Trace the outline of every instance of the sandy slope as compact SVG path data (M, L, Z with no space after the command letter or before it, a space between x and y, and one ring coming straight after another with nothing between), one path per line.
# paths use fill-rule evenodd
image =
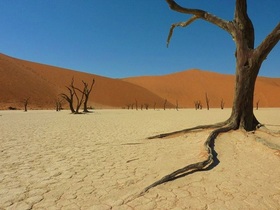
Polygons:
M134 78L116 79L108 78L100 76L36 63L13 58L0 53L0 109L6 109L10 106L22 109L23 105L22 100L26 98L30 97L29 109L55 109L55 100L60 93L67 91L66 87L71 81L73 76L75 79L75 83L80 89L82 84L81 80L90 83L93 77L96 81L88 105L97 108L123 108L130 104L134 104L134 108L137 100L138 107L145 104L149 104L150 109L156 102L156 107L163 107L164 99L168 100L167 107L175 107L177 100L179 107L193 107L196 100L200 100L205 108L205 93L207 93L210 100L210 107L220 107L222 98L227 108L232 106L234 83L234 77L231 75L224 75L206 71L196 70L191 70L160 76L138 77ZM259 101L259 107L280 107L280 79L260 77L257 81L255 95L255 103ZM64 107L68 107L65 103Z
M174 104L178 101L180 107L194 107L194 101L200 100L205 108L206 107L205 94L207 93L208 97L210 100L210 107L219 107L222 99L225 103L225 107L230 107L232 106L235 77L232 75L226 75L213 72L197 70L198 69L184 71L167 75L159 76L149 76L126 78L124 80L143 87L164 98L166 98ZM271 78L259 77L256 82L255 97L254 105L259 100L259 106L266 107L280 107L280 79L276 78Z
M19 111L0 111L0 126L1 130L0 141L0 209L142 209L174 209L272 209L279 209L280 203L280 160L279 151L272 150L254 139L265 139L280 146L279 136L269 136L259 131L254 134L246 134L241 131L229 132L218 137L215 147L220 163L211 170L192 174L154 188L143 196L129 201L133 195L164 175L186 165L203 159L204 151L202 145L210 131L206 131L189 133L179 137L161 140L145 140L146 137L160 133L189 127L203 123L211 123L224 120L229 116L230 110L213 109L209 111L181 110L136 111L132 110L99 110L92 114L82 115L72 115L65 111L60 112L48 111L30 111L26 113ZM266 124L272 129L280 130L280 109L260 109L255 113L259 120Z
M0 98L0 109L6 109L10 106L22 109L23 105L21 101L25 98L30 97L29 109L55 109L55 100L61 92L67 93L66 85L69 85L74 76L76 86L82 89L82 80L90 84L93 78L95 79L95 84L92 91L88 105L97 108L106 108L110 107L121 108L125 107L129 104L135 103L136 99L139 106L146 103L150 104L150 107L156 103L158 107L164 105L164 99L144 88L118 79L113 79L97 75L90 74L36 63L17 59L1 54L0 55L0 81L1 85ZM170 102L166 106L171 107ZM67 107L66 102L63 107Z

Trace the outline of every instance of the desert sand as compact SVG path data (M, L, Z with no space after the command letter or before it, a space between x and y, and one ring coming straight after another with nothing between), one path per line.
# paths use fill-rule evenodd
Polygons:
M177 111L173 110L138 110L95 110L92 114L73 115L66 111L57 112L53 111L0 111L0 209L98 209L102 210L111 209L163 210L198 209L280 209L280 155L279 150L272 149L264 145L260 140L264 139L271 145L280 147L280 137L276 135L269 135L263 132L247 133L239 130L223 134L218 137L215 144L215 149L218 154L219 164L211 170L193 173L151 189L144 196L134 197L144 188L163 176L181 167L205 159L203 144L210 130L189 133L174 138L147 140L149 136L203 124L213 123L226 120L230 113L230 109L222 109L200 110L186 109ZM280 109L260 109L254 112L259 120L272 130L280 130Z

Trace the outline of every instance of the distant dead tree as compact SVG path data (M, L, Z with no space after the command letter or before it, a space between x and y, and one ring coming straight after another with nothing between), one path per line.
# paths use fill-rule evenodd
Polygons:
M135 98L135 107L137 111L138 109L138 102Z
M149 104L147 103L144 104L146 110L148 110L149 106Z
M24 107L24 111L27 112L27 108L30 98L29 96L28 98L24 98L23 101Z
M164 110L166 109L167 99L165 99L164 104L164 108L163 106Z
M196 111L197 110L200 109L202 109L202 105L200 100L198 100L194 102L195 106Z
M85 97L84 102L84 107L83 112L89 112L88 109L87 103L88 103L89 96L92 90L93 84L94 86L95 81L96 80L92 79L92 82L89 88L88 83L87 83L83 81L82 81L84 85L84 88L83 93Z
M61 98L57 98L55 101L56 105L56 111L61 111L62 109L62 101L65 99Z
M179 108L178 101L177 99L176 102L176 107L175 107L178 112L178 106Z
M129 104L126 105L128 110L129 110L131 105Z
M210 108L210 99L208 97L207 93L205 93L205 97L207 109L208 111Z
M256 110L258 110L259 106L259 104L260 100L259 99L256 103Z
M142 103L140 107L141 109L142 111L143 109L143 105Z
M221 101L220 105L221 109L225 109L224 108L225 103L222 98Z
M90 88L86 82L82 81L84 85L84 87L82 90L74 86L74 77L73 77L70 85L65 87L68 89L69 93L69 95L65 94L66 93L61 93L60 96L66 100L69 104L69 105L71 112L71 113L78 114L79 112L79 110L82 104L84 104L84 112L88 112L87 108L87 104L89 97L90 94L92 90L92 88L95 82L94 78L91 83ZM74 107L74 96L76 100L76 110ZM78 94L79 93L81 94Z
M198 101L194 101L195 109L196 111L199 107L199 102Z

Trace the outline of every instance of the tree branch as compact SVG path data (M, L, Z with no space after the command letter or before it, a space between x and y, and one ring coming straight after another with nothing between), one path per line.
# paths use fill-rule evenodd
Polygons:
M254 57L255 59L259 59L260 63L260 64L265 60L267 56L276 45L280 39L280 21L278 24L272 31L263 41L255 50L254 53Z
M170 8L171 9L178 12L192 15L196 16L196 20L197 19L199 18L209 22L221 28L226 31L233 36L235 30L232 23L228 21L222 19L218 17L203 10L197 9L195 9L185 8L179 5L173 0L166 0ZM193 22L192 20L191 22Z
M182 22L176 23L171 25L167 41L167 48L169 45L170 41L173 34L174 28L179 26L181 27L185 27L189 25L193 22L198 19L198 17L194 15L195 16L193 16L188 20L184 22Z

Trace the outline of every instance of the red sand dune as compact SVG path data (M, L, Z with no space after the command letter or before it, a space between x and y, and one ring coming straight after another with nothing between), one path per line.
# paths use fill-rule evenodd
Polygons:
M74 84L81 88L83 85L82 80L89 83L91 82L94 77L95 83L89 100L88 105L97 108L122 108L137 101L139 105L146 103L151 104L157 103L159 105L164 103L164 99L141 87L118 79L113 79L91 74L84 73L36 63L17 59L1 54L0 55L0 81L1 85L0 98L0 109L6 109L10 106L22 109L23 105L22 100L26 98L30 97L30 102L28 107L31 109L55 109L55 100L61 92L67 93L65 86L70 84L73 76L75 81ZM63 107L67 107L66 103ZM169 108L172 104L168 104Z
M21 60L0 54L0 81L1 85L0 98L0 109L6 109L10 106L22 109L23 105L22 100L30 97L30 102L28 107L31 109L55 109L55 101L59 94L63 92L67 93L65 86L70 84L72 77L74 77L76 85L81 88L83 80L89 83L94 78L96 82L93 88L88 105L97 108L123 108L130 104L135 104L136 99L139 109L142 104L148 104L151 109L155 103L157 108L162 107L166 98L168 101L167 107L175 107L176 101L178 101L180 107L194 107L194 100L200 100L205 107L205 93L207 93L210 100L210 107L219 107L222 98L225 102L225 106L230 107L232 102L234 83L234 76L228 75L224 75L211 72L196 70L190 70L163 76L155 76L139 77L120 79L113 79L100 76L37 63ZM265 78L261 77L257 81L255 97L259 101L260 107L280 107L280 79ZM63 104L66 109L68 104Z
M232 107L235 77L231 75L220 74L212 72L194 69L181 72L160 76L150 76L127 78L123 80L143 87L175 104L177 100L180 107L194 107L194 101L200 101L205 108L206 105L206 92L210 102L210 107L220 107L222 99L225 103L225 107ZM259 77L256 82L255 95L255 105L258 100L260 107L280 107L280 78L271 78Z

